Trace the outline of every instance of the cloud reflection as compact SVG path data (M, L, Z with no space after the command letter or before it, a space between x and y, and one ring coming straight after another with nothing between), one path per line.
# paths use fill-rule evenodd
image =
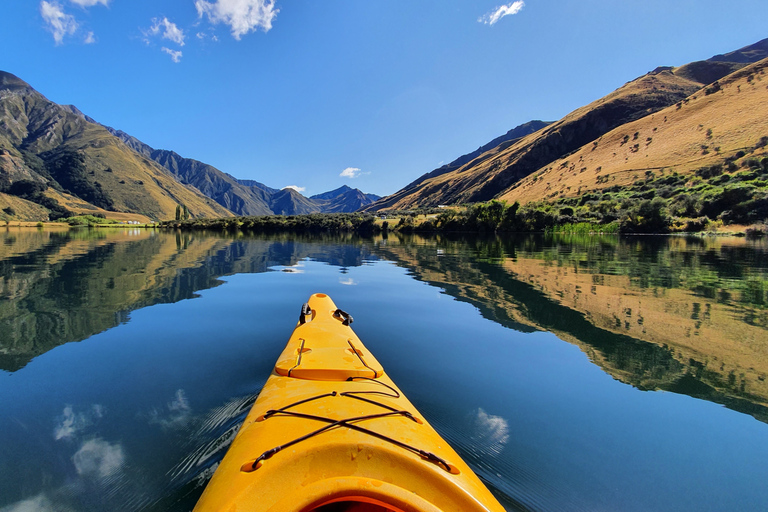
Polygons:
M166 409L162 411L154 410L150 413L150 423L158 424L165 428L172 428L185 426L190 419L192 410L190 406L184 390L179 388L175 394L173 400L166 405Z
M492 415L487 413L480 407L477 411L475 419L475 431L473 435L473 442L478 446L482 446L491 453L498 455L503 449L509 438L509 425L507 420L499 416Z
M57 424L54 430L54 440L60 440L64 439L70 440L76 437L85 429L94 423L95 420L103 417L104 413L104 407L98 404L94 404L89 411L76 413L71 405L65 406L62 415L58 419Z
M99 438L95 438L84 442L80 448L72 458L78 475L95 477L103 479L112 476L120 471L124 464L125 458L124 452L121 445L117 443L112 444Z
M72 509L60 506L62 505L55 506L49 498L43 494L40 494L34 497L26 499L12 504L2 508L0 508L0 512L64 512Z

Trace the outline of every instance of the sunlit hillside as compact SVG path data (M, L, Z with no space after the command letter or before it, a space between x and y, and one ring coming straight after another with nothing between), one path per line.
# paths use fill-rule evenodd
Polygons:
M768 138L768 79L766 59L736 72L700 90L676 104L638 120L618 127L566 157L560 158L505 190L499 196L503 200L525 202L580 195L584 192L619 185L628 185L645 178L647 172L659 175L675 172L685 174L709 166L732 162L738 167L744 159L765 157Z
M766 60L754 61L765 57L768 39L737 51L677 67L660 67L626 84L612 93L521 139L501 143L453 169L428 173L399 191L376 202L368 210L399 210L502 199L523 204L534 201L549 201L611 186L625 186L647 178L645 172L671 172L688 173L708 165L740 165L744 160L764 156L764 137L768 135L768 122L765 115L768 98Z
M178 182L169 172L155 162L141 156L100 125L88 121L66 108L51 102L20 79L7 73L0 73L0 152L3 156L0 177L5 192L13 192L10 188L12 183L25 180L46 187L54 179L61 187L61 191L69 191L94 206L110 211L140 213L156 220L173 219L178 204L185 204L193 216L229 216L230 212L199 192ZM28 199L33 193L13 194Z

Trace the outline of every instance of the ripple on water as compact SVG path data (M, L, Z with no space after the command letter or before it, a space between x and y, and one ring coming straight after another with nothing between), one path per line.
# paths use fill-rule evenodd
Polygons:
M189 502L191 508L204 487L210 479L234 438L253 404L257 394L232 399L226 403L211 410L206 414L190 423L189 434L185 443L187 454L166 472L167 483L151 502L142 504L137 507L131 507L132 510L166 510L170 508L179 509L178 504Z
M525 462L527 458L522 456L516 457L514 451L514 432L510 432L509 424L506 419L487 413L482 409L478 409L461 421L452 421L448 418L442 418L440 414L430 414L430 422L439 433L459 454L508 510L522 511L537 510L558 510L565 502L572 511L589 510L584 504L574 502L573 497L562 492L560 487L550 484L548 476L539 474L530 468Z

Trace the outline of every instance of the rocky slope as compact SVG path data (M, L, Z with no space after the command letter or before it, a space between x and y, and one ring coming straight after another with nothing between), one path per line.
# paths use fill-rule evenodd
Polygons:
M0 72L0 194L3 203L16 203L29 198L51 210L52 202L41 198L51 196L47 189L86 200L87 206L77 213L111 211L140 213L157 220L173 218L177 204L185 204L193 216L229 216L230 212L196 190L179 183L166 169L137 153L103 127L75 113L71 109L53 103L20 79L8 73ZM9 192L13 192L14 199L7 197Z
M366 194L359 190L345 185L337 189L321 194L311 196L310 199L320 206L322 212L332 213L349 212L354 212L382 198L373 194Z
M70 214L98 214L118 220L166 220L174 218L177 205L186 205L192 217L218 217L238 215L302 214L306 213L355 211L379 198L348 187L343 187L313 199L289 189L275 189L253 180L240 180L205 163L184 157L171 150L155 149L127 133L100 124L73 105L56 105L19 78L0 71L0 220L46 220Z

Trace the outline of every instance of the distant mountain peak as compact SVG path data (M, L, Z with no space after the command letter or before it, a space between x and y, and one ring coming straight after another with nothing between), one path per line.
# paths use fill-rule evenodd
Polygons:
M317 199L323 200L332 199L350 191L352 188L346 185L340 187L331 191L311 196L310 199L316 200Z

